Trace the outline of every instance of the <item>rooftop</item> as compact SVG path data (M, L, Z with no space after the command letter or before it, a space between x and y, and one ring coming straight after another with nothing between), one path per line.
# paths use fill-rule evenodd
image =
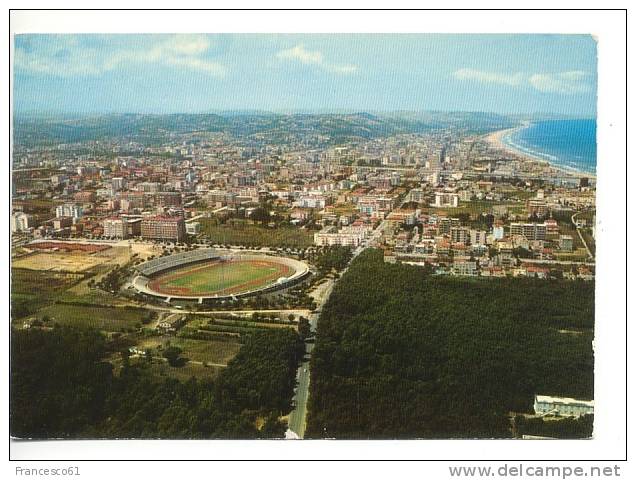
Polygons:
M576 405L583 406L594 407L594 400L583 400L566 397L558 397L542 395L535 395L535 402L542 403L555 403L563 405Z

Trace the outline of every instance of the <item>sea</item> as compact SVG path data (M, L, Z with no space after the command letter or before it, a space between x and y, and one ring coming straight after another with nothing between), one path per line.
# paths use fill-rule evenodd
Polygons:
M556 166L575 171L595 175L597 159L596 128L596 119L570 119L562 120L538 121L510 132L502 138L502 142L507 146L524 154L547 161Z

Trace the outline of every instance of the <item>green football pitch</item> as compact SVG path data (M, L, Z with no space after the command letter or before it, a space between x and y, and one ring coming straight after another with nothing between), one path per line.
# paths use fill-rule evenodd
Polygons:
M151 289L163 294L186 296L236 294L242 293L263 287L276 281L281 277L287 277L293 274L293 268L274 261L264 260L232 260L228 261L210 263L187 266L170 272L153 279L149 285Z

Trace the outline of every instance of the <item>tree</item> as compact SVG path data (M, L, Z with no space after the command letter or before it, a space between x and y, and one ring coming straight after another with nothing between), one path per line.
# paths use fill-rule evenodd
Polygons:
M177 367L182 367L185 363L185 359L180 356L183 350L178 347L174 346L170 346L163 351L163 357L167 359L170 366Z
M263 226L264 225L270 222L271 216L269 210L263 207L257 207L251 212L250 218L256 222L260 222Z
M384 264L382 251L369 249L357 257L337 285L322 310L311 361L312 379L309 398L311 414L307 429L307 437L323 437L325 425L331 438L503 438L510 436L508 412L531 412L534 393L589 399L594 395L593 369L594 285L557 280L515 279L466 279L429 275L421 267ZM565 338L560 329L575 330L580 333Z
M122 368L125 370L129 368L130 364L129 357L130 357L130 353L127 349L123 349L120 353L122 361Z
M279 420L278 415L273 412L267 418L260 432L261 436L264 438L284 438L285 432L285 424Z
M311 329L310 322L305 317L301 317L298 323L298 333L302 340L304 340L311 336Z

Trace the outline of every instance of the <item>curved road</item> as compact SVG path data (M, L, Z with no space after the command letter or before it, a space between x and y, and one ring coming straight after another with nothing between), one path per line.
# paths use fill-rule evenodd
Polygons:
M575 217L581 212L577 212L572 215L571 220L572 224L575 226L577 233L588 254L589 258L593 261L594 257L583 236L581 233L580 229L576 224Z

